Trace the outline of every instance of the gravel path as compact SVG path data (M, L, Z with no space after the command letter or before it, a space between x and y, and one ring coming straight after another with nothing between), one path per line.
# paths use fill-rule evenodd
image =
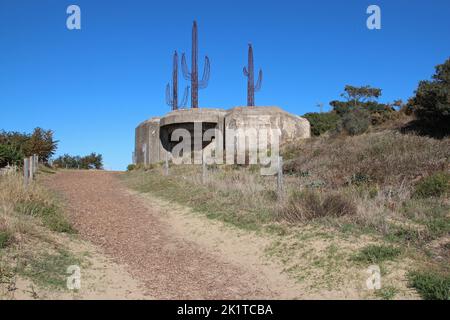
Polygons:
M170 225L160 219L157 205L154 210L144 205L139 197L128 193L114 172L80 171L62 171L48 178L45 183L64 197L68 216L82 237L100 246L119 263L126 265L131 273L142 282L147 292L152 298L161 299L243 299L276 298L276 293L272 291L264 284L258 282L257 278L249 272L226 261L226 257L221 257L174 233Z

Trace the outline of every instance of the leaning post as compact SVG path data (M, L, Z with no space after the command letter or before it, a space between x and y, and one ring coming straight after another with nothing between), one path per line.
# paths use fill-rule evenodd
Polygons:
M277 180L277 184L278 198L281 199L283 198L283 193L284 189L283 184L283 159L280 155L278 158L278 165Z
M168 157L168 153L166 150L165 155L165 160L164 173L166 176L169 175L169 164Z

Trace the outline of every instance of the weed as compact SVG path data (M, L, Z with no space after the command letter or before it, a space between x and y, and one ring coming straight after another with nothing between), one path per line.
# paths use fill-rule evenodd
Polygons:
M9 231L4 230L0 230L0 249L6 248L11 242L12 240L12 236Z
M416 186L414 194L416 197L421 198L437 197L445 195L450 192L450 174L446 172L437 172L421 180Z
M50 287L58 289L62 289L66 288L66 282L67 276L66 272L68 267L72 265L81 265L82 261L65 250L61 249L54 253L45 253L22 262L19 266L18 269L19 274L29 278L35 283L46 287Z
M392 300L397 295L398 291L398 289L392 286L384 286L384 287L380 289L375 291L375 295L380 298L384 300Z
M429 271L415 271L408 273L408 277L409 285L417 290L423 299L430 300L450 300L450 276L441 274L433 271L427 270Z
M401 250L392 246L378 245L368 245L360 250L360 252L353 256L353 260L358 262L371 263L375 263L377 264L387 260L392 260L399 256L401 252Z

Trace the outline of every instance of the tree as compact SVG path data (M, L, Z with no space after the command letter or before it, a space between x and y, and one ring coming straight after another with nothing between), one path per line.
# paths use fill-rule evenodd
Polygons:
M335 112L331 112L321 113L308 113L303 116L310 122L311 128L311 133L316 136L318 136L328 131L336 129L336 127L340 119L339 115Z
M336 100L329 102L335 112L343 118L348 113L358 110L364 110L368 112L371 124L376 125L382 123L396 115L394 105L397 106L401 101L395 101L392 105L388 104L378 103L378 99L381 95L382 89L367 86L357 87L349 85L346 85L344 89L345 92L340 95L346 100L344 101L340 101ZM360 119L365 118L368 113L359 113L359 114L354 117L351 116L347 119Z
M450 134L450 57L443 64L436 66L436 71L431 81L425 80L419 83L418 88L415 92L415 96L409 100L408 104L412 109L417 119L416 126L417 124L419 130L432 135L442 137Z
M101 154L92 153L83 157L77 156L73 156L66 154L57 158L52 162L55 167L71 169L96 169L100 170L103 169L103 160Z
M35 128L32 134L13 132L0 131L0 144L8 145L14 148L25 156L30 156L34 154L38 155L41 162L47 163L51 156L53 155L57 148L58 141L53 139L53 131L49 130L45 130L41 128Z

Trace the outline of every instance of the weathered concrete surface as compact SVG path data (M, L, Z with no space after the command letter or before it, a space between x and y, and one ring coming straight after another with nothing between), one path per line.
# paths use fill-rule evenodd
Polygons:
M143 122L136 128L135 149L136 163L147 164L159 162L165 160L165 152L171 152L173 148L179 141L171 141L174 130L179 129L184 129L189 132L192 138L191 143L191 150L194 152L202 152L194 144L195 137L194 132L194 126L202 125L202 135L207 129L216 128L225 136L228 129L256 129L256 131L263 129L279 129L281 132L280 142L281 144L297 139L304 139L310 137L310 125L307 119L288 113L277 107L236 107L229 110L200 108L194 109L182 109L170 112L164 116L159 118L155 117ZM211 141L206 141L201 144L200 148L205 148ZM271 139L269 136L269 144ZM222 141L226 141L223 137Z
M235 107L228 111L225 117L225 130L230 129L246 129L253 128L257 130L264 129L280 129L281 133L281 143L285 143L297 139L301 139L310 138L310 125L307 119L291 114L278 107Z
M156 163L164 160L165 155L165 151L161 143L160 138L160 117L155 117L141 123L135 130L136 134L135 141L135 162L138 164L147 164Z

